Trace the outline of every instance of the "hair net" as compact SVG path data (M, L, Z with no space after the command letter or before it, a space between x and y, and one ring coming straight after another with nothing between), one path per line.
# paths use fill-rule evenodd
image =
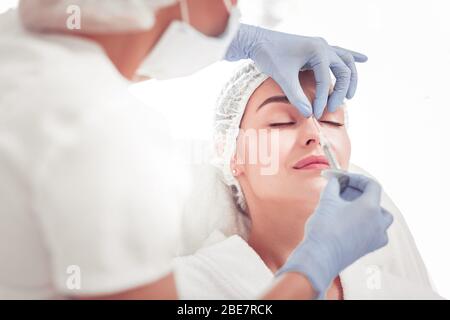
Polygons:
M247 209L245 198L239 183L232 173L230 165L232 158L236 151L236 145L240 124L248 101L253 92L269 77L259 71L253 62L242 65L223 88L217 102L214 125L214 133L215 153L213 164L218 167L222 174L222 178L225 184L229 186L240 211L245 213ZM344 124L348 128L348 116L345 104L344 107Z
M178 0L21 0L19 4L19 10L23 24L28 28L34 30L68 30L67 21L73 13L73 10L79 8L80 18L80 29L76 32L88 33L126 32L131 31L150 29L154 22L154 12L159 8L175 3Z
M242 190L237 180L233 175L230 167L230 163L236 149L236 142L239 132L240 123L248 101L250 97L257 88L260 85L269 77L261 72L257 69L254 63L246 63L236 72L223 88L217 102L214 125L214 140L216 153L214 159L213 164L217 166L222 173L222 177L226 185L230 187L239 209L246 213L246 204Z

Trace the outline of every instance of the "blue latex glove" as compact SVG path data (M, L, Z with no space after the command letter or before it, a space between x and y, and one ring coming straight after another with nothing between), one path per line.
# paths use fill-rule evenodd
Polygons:
M278 271L277 275L287 272L298 272L303 274L307 277L318 294L318 298L324 298L327 289L335 277L348 266L363 256L386 245L388 241L387 230L393 221L392 215L380 207L381 195L381 188L378 183L362 175L348 174L349 178L348 193L344 191L341 196L337 177L331 177L321 196L318 206L313 214L308 220L305 227L305 235L303 240L292 253L283 267ZM350 201L343 199L342 196L349 196L355 199Z
M355 62L365 62L368 58L363 54L337 47L330 47L323 38L300 36L273 31L249 25L241 24L239 31L231 44L225 57L229 61L251 58L255 63L259 70L273 78L281 87L291 103L296 106L305 117L309 117L314 113L315 118L320 119L328 101L328 110L333 112L342 105L345 97L349 99L354 96L357 85L357 73ZM316 96L312 107L299 84L298 71L312 68L316 82ZM334 90L328 100L328 94L331 83L330 68L336 79Z

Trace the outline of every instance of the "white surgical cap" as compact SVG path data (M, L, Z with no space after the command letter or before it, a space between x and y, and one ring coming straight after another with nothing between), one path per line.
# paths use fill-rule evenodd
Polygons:
M246 213L247 209L245 198L239 183L232 173L230 165L233 157L236 151L237 138L239 134L239 127L248 101L253 92L269 77L259 71L252 61L241 66L223 88L217 101L214 125L214 133L215 153L213 164L218 167L221 172L224 183L229 186L237 204L238 208L241 212ZM344 103L344 124L348 128L348 115L346 106Z
M237 139L239 132L240 123L248 101L253 92L269 77L260 72L253 63L246 63L236 72L223 88L217 102L214 125L214 140L216 148L216 152L213 164L217 166L221 172L224 183L230 187L239 209L243 212L246 212L246 202L241 188L237 179L233 176L230 165L231 160L235 153Z
M150 29L153 25L154 21L154 14L157 9L174 3L178 0L21 0L19 4L19 10L22 21L25 26L32 30L51 30L55 31L68 29L67 24L68 19L78 10L80 14L80 29L76 32L87 33L101 33L134 31Z

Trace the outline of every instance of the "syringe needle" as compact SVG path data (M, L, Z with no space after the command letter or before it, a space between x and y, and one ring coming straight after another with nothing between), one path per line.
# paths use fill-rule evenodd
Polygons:
M319 133L319 136L320 144L323 150L331 168L336 170L340 170L340 166L334 154L331 149L331 147L329 143L322 132L320 126L315 118L313 121Z
M340 193L342 193L347 187L349 183L349 178L341 168L332 150L331 151L331 146L328 141L325 137L321 130L320 126L315 118L313 121L319 133L320 144L328 161L331 168L338 174L337 178L340 186Z

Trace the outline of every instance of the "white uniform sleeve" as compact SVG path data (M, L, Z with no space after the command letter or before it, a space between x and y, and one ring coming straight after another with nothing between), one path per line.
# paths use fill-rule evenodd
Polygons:
M173 169L168 165L168 135L156 113L139 105L125 93L110 96L99 93L96 100L76 101L75 108L65 108L63 112L50 112L40 118L43 128L41 140L48 144L39 149L46 150L37 156L32 189L33 205L47 245L52 266L54 284L61 293L70 295L101 294L119 292L155 281L169 271L171 260L175 253L179 230L177 206L172 198L171 185ZM84 105L81 113L76 107L81 103L90 103L89 107Z

